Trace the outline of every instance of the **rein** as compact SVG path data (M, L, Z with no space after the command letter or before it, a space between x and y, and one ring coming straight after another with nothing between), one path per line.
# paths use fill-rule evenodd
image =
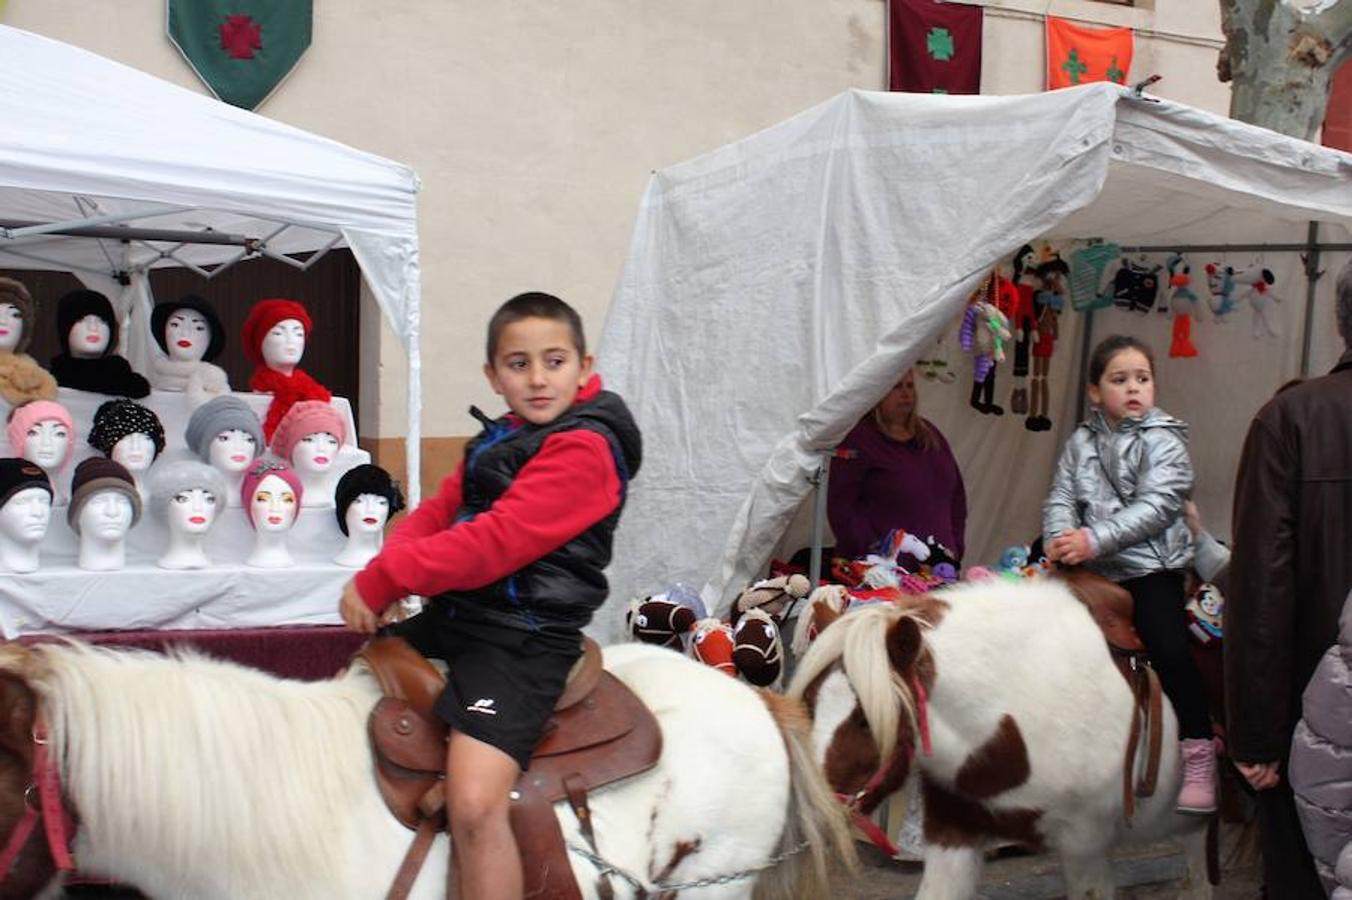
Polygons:
M68 848L75 831L75 819L62 801L59 774L51 755L45 722L40 712L33 723L31 737L34 745L32 779L24 791L25 810L12 831L0 857L0 884L7 878L34 831L40 818L43 822L48 848L58 871L72 871L76 867Z
M883 799L882 786L903 766L909 768L917 752L913 742L899 740L896 748L889 758L880 764L863 788L851 795L837 793L836 798L844 804L853 825L876 847L890 857L896 857L898 850L886 833L869 815ZM927 757L933 754L927 714L927 694L918 677L912 672L910 686L915 702L917 728L919 732L922 753Z

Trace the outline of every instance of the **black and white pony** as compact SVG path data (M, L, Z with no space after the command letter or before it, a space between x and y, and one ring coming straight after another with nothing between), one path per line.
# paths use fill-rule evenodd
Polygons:
M44 750L78 824L73 849L81 870L133 885L152 897L235 898L367 898L385 896L412 837L384 806L374 780L365 722L380 693L371 675L359 665L329 682L285 681L241 666L197 657L96 649L74 643L0 647L0 844L9 839L33 800L34 725L47 734ZM592 793L591 807L600 854L643 884L651 897L670 885L748 873L698 890L699 897L822 896L828 866L853 853L844 816L814 763L807 720L800 705L765 695L677 654L649 646L623 645L605 651L605 666L654 710L663 734L663 753L656 769ZM28 896L57 890L53 854L38 827L0 883L0 896ZM413 889L413 898L445 897L449 848L441 835ZM597 868L577 853L569 856L584 897L596 896ZM583 847L575 816L561 803L556 810L567 843ZM632 884L612 877L619 897L640 895Z
M988 581L960 585L901 604L870 605L837 617L828 609L816 638L801 661L787 693L804 701L813 715L813 741L831 787L867 814L916 775L920 778L926 846L920 898L971 898L977 893L985 848L996 842L1015 842L1058 852L1072 898L1107 898L1115 892L1108 852L1118 842L1178 835L1186 845L1189 869L1183 897L1210 897L1205 865L1205 820L1175 813L1182 772L1175 714L1165 701L1160 769L1154 795L1139 799L1129 823L1124 815L1123 770L1133 699L1090 615L1062 583L1045 578L1022 582ZM1143 747L1136 755L1138 769L1145 764ZM803 615L821 615L815 605Z

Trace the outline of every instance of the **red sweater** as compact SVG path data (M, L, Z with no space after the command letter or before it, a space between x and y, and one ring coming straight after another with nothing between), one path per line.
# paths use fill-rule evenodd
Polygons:
M610 446L604 436L584 429L551 434L491 508L473 519L458 523L454 521L462 499L463 462L441 485L437 494L425 500L393 529L380 553L355 577L357 591L370 608L378 614L396 600L411 593L429 597L449 590L473 590L503 579L575 538L620 506L621 484ZM578 403L593 398L600 390L600 380L594 377L578 395Z

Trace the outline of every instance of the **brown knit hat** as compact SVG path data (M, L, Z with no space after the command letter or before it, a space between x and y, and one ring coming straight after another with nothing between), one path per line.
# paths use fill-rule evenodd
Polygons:
M83 461L76 467L72 482L72 494L67 514L67 521L74 532L79 533L79 516L85 504L97 491L116 490L127 496L132 506L132 527L138 522L142 511L141 500L132 475L123 465L111 459L92 457Z
M24 284L12 278L0 277L0 303L10 303L16 307L23 322L23 330L14 352L20 353L25 351L32 341L35 323L36 305L30 293Z

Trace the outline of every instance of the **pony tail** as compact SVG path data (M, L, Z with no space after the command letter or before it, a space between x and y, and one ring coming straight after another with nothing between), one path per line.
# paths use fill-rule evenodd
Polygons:
M805 706L801 702L761 689L759 694L779 729L787 753L790 773L789 805L776 854L792 854L760 875L754 886L753 898L797 897L809 900L829 896L831 877L836 866L854 874L859 864L844 805L837 800L815 758L811 737L811 724Z

